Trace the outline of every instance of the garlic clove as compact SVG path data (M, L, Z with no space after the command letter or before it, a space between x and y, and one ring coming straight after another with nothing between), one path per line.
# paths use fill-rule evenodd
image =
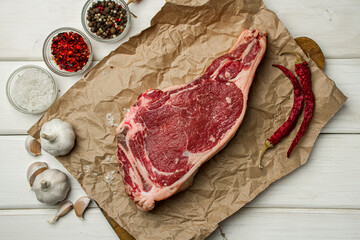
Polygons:
M33 162L29 167L27 171L27 179L30 184L31 188L32 187L36 177L41 173L46 170L48 169L48 165L44 162Z
M52 220L48 220L48 222L52 224L56 222L59 218L67 214L73 207L73 203L69 200L64 202L58 207L60 208L58 208L55 216Z
M89 205L91 201L91 200L88 196L85 196L81 197L75 202L74 209L76 216L80 218L81 220L85 219L83 217L85 211Z
M29 135L28 135L25 141L25 147L27 151L30 155L35 156L41 155L41 145L36 139Z

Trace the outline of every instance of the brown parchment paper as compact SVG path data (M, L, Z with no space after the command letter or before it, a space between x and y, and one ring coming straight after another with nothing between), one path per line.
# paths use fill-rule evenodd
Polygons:
M265 139L269 137L286 119L292 106L293 99L291 82L278 70L270 66L276 62L294 70L295 57L291 56L279 56L283 50L302 51L284 26L273 12L267 9L260 0L207 0L183 1L168 2L153 19L150 27L120 46L106 57L86 75L85 79L80 79L62 98L57 101L28 132L37 138L42 124L54 118L60 118L73 124L77 137L75 147L69 155L57 158L79 182L89 196L93 198L104 211L137 239L203 239L216 229L219 222L230 216L255 197L272 183L306 163L316 139L322 128L341 107L347 99L335 85L316 65L310 58L303 56L311 67L314 93L316 99L314 116L306 133L292 154L291 158L286 158L286 152L300 125L301 120L292 134L264 155L264 169L259 169L257 160ZM251 29L258 28L268 33L267 50L264 58L258 69L250 92L247 113L237 133L226 148L201 167L192 187L164 201L158 203L152 212L141 212L124 192L122 180L119 174L116 152L115 129L105 117L111 112L116 123L120 122L127 110L135 101L139 94L150 88L162 88L189 82L199 76L212 60L228 51L240 33L246 28Z

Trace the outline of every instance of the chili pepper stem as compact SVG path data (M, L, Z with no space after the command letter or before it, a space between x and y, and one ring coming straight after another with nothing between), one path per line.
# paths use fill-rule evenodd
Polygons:
M287 51L289 52L283 52L279 54L281 55L288 54L292 54L296 55L297 59L296 64L299 64L304 62L304 61L299 53L291 51Z
M135 18L137 18L137 16L133 13L130 11L131 15Z
M131 3L136 3L136 0L128 0L127 5L129 5ZM135 18L137 18L137 16L130 11L131 15Z
M269 140L266 140L261 153L259 159L259 163L258 167L261 169L263 168L262 163L262 158L267 149L270 148L274 147L273 144L271 144Z

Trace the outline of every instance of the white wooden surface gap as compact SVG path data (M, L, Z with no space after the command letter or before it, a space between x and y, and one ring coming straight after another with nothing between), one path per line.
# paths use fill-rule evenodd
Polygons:
M360 239L360 159L360 44L360 0L330 0L326 1L318 0L263 0L268 8L276 13L294 37L307 36L315 40L320 46L326 57L325 72L349 98L345 105L323 129L314 147L307 164L273 184L253 201L231 217L220 224L221 229L227 240L248 239ZM84 1L57 0L1 1L0 17L0 152L4 154L0 158L0 239L41 239L45 238L60 239L118 239L97 206L93 202L85 215L85 222L77 219L73 211L53 226L45 221L52 218L56 210L37 201L26 180L26 169L34 161L46 161L51 168L57 168L67 172L65 168L54 158L45 153L35 158L28 155L24 148L25 132L41 117L21 114L12 109L7 101L5 93L5 84L11 72L22 65L33 64L45 67L41 57L42 44L48 34L56 28L67 26L75 27L82 30L80 15ZM143 0L140 5L133 4L129 7L137 16L127 37L118 43L104 44L92 40L95 56L93 66L130 37L137 34L150 25L150 20L164 6L165 0ZM67 91L81 76L66 78L53 75L60 90L59 97ZM68 198L74 202L77 198L85 194L75 179L68 174L70 178L72 189ZM208 239L213 240L224 240L218 228ZM117 164L115 157L109 164Z

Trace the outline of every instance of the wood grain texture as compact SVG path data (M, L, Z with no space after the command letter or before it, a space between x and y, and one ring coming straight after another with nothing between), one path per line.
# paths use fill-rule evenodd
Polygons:
M27 153L25 149L25 136L0 136L0 152L4 153L4 154L0 161L0 174L2 181L0 181L0 190L7 194L0 194L0 209L23 208L23 209L36 208L56 208L56 206L49 206L38 202L33 191L30 190L30 186L26 177L27 168L35 161L46 162L50 168L56 168L66 173L70 180L71 189L67 198L74 203L81 196L86 195L78 183L56 159L43 151L41 156L34 157Z
M104 210L100 208L100 209L104 215L107 220L110 224L114 230L116 234L119 238L119 239L124 240L134 240L136 239L123 228L119 226L117 222L112 218L108 216L108 215Z
M291 239L298 240L311 239L324 240L332 239L353 240L358 240L360 236L360 210L326 209L305 209L269 208L271 209L244 208L224 222L219 224L226 238L222 237L219 230L215 231L212 235L208 237L208 240L224 240L253 239L286 240ZM59 239L96 240L101 239L114 240L118 239L114 232L104 218L99 209L90 209L87 214L85 221L78 220L73 211L62 218L54 225L49 224L46 220L52 218L55 211L54 209L41 209L37 210L0 210L0 230L2 239L11 240L27 239L32 240L44 239L44 237L51 239Z
M291 174L273 184L246 207L268 207L322 208L360 208L360 178L357 176L360 171L360 162L357 157L360 156L360 135L344 134L321 134L314 147L308 163ZM0 191L7 194L0 194L0 209L10 209L49 208L49 206L42 204L36 200L34 193L30 189L26 177L26 171L28 166L34 161L43 161L47 162L50 168L57 168L67 173L70 178L72 188L68 199L75 202L77 198L85 194L77 182L62 166L55 158L45 153L38 157L33 157L28 154L24 147L25 136L0 136L0 152L5 152L5 156L0 159L0 175L3 181L0 181Z
M230 240L240 239L359 239L360 213L359 153L360 137L360 80L360 46L358 42L360 35L360 5L358 0L329 1L315 0L311 1L303 0L264 0L265 4L277 14L294 37L309 36L319 44L326 57L325 72L349 98L346 104L324 128L315 146L308 163L290 175L274 184L238 213L220 224L219 228L208 239ZM11 134L25 134L28 128L39 119L40 115L36 116L21 114L14 110L7 101L5 93L5 86L8 76L16 68L26 64L45 66L42 61L41 51L43 42L48 34L55 29L64 26L71 26L82 30L80 14L84 1L56 0L47 1L41 0L2 1L0 11L0 75L0 136L0 151L6 154L0 158L0 233L1 239L41 239L45 237L55 239L119 239L96 205L92 203L85 215L85 221L79 221L72 211L53 226L45 222L55 214L55 208L37 202L33 192L29 190L26 178L26 169L34 160L46 161L51 167L66 171L53 157L45 154L37 158L29 156L24 148L25 136L17 136ZM166 0L143 0L141 4L131 4L130 9L139 17L133 21L132 29L124 40L113 44L104 44L91 40L95 53L95 60L100 60L132 35L136 34L150 25L150 20L163 5ZM60 90L59 97L81 77L64 78L54 75ZM70 176L72 189L68 198L73 201L85 194L79 184Z
M267 7L275 12L290 32L293 37L307 36L312 38L321 48L324 53L326 58L360 58L360 46L355 39L359 39L360 35L360 14L358 14L360 7L359 0L345 0L340 2L336 0L329 0L325 1L317 0L308 1L290 0L286 1L280 0L263 0Z
M2 1L0 11L0 27L1 31L0 50L0 60L15 60L19 61L26 60L42 60L42 49L44 41L48 35L55 29L66 26L74 27L84 32L81 23L81 12L85 1L61 0L51 0L47 1L41 0L35 0L29 1L23 0L21 1ZM129 33L121 41L114 43L104 43L98 42L90 38L90 41L94 50L94 60L100 60L132 36L138 34L142 30L150 26L150 20L161 8L165 4L165 0L158 0L152 1L150 0L141 2L141 5L135 4L130 5L130 10L139 18L132 18L132 24Z
M287 239L296 240L312 239L321 240L335 239L348 240L358 240L360 237L360 210L326 209L302 209L272 208L268 209L244 208L220 224L220 228L224 233L225 238L222 237L219 231L214 232L207 240L224 239L231 240L244 239L289 240Z
M35 209L13 210L0 210L0 227L1 239L11 240L30 239L34 240L45 239L65 239L88 240L104 239L109 240L115 240L119 239L99 209L94 208L87 210L85 220L81 221L75 214L74 211L69 212L68 214L61 218L54 224L50 224L46 221L54 217L56 210L54 209Z
M360 57L360 46L354 39L360 38L360 32L356 29L360 29L360 5L358 0L346 0L341 2L334 0L323 1L319 0L314 1L282 0L264 0L267 7L276 13L294 37L309 36L319 44L327 57L334 58L349 58ZM13 1L3 1L0 10L0 27L2 37L0 41L0 60L42 60L41 50L44 40L49 33L57 28L65 26L71 26L82 30L80 15L84 1L60 0L45 1L39 0L25 1L16 1L16 8ZM164 4L165 0L145 0L138 4L131 4L130 9L138 18L133 18L133 23L129 33L124 39L117 43L105 44L91 40L94 49L96 49L94 58L98 61L130 37L138 33L149 25L151 19Z
M40 61L0 61L0 72L2 77L0 79L0 134L26 134L28 129L43 115L40 114L36 115L28 114L24 114L17 111L12 107L8 101L6 94L6 83L11 73L18 68L25 65L37 65L42 67L47 68L44 62ZM71 77L62 77L55 74L48 70L49 72L54 78L59 90L58 94L58 98L60 98L75 82L85 75L83 74L79 76ZM91 64L95 65L96 63Z

